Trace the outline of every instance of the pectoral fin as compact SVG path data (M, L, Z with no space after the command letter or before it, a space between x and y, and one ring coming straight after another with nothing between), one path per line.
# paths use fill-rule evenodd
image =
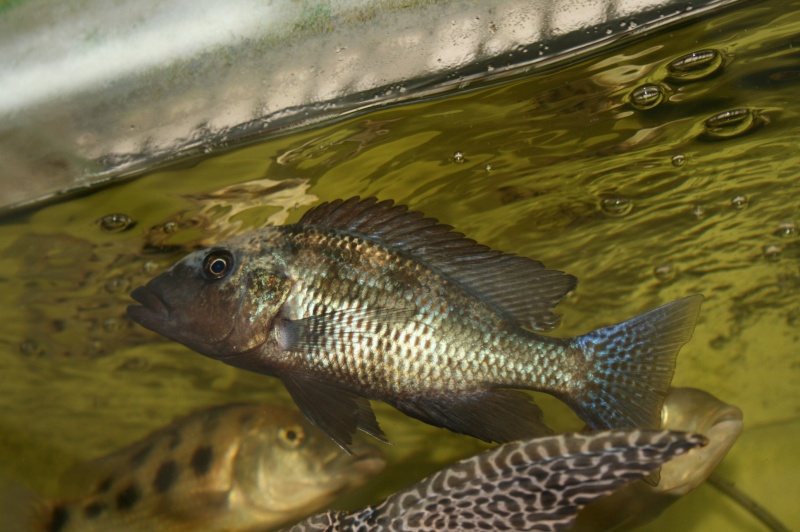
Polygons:
M301 411L311 422L322 430L345 451L352 455L349 445L356 430L360 430L383 442L389 443L379 426L368 400L329 383L294 373L287 373L279 375L287 390Z
M405 414L430 424L456 432L469 435L485 441L503 443L553 433L542 420L542 412L530 396L522 392L510 390L487 390L460 395L429 397L413 397L389 403Z

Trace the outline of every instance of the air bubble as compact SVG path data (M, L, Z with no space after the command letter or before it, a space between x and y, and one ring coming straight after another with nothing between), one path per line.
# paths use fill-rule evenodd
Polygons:
M738 210L742 210L746 208L749 204L749 200L747 196L743 195L736 195L731 199L731 203L732 207Z
M774 233L774 235L783 238L793 238L797 235L797 231L795 223L781 223L778 227Z
M663 282L673 280L676 276L676 270L670 265L663 265L656 267L653 271L654 275L658 280Z
M768 261L775 262L781 259L782 251L783 251L781 246L775 245L767 245L763 247L763 255Z
M37 356L42 356L44 352L43 348L34 340L30 339L26 339L20 344L19 348L21 354L28 357Z
M745 108L724 111L706 119L704 126L706 135L710 138L715 139L726 139L736 137L752 131L757 127L761 125L762 121L755 111Z
M104 320L102 325L104 330L109 333L114 333L120 331L120 321L116 318L108 318Z
M118 370L129 371L144 371L148 370L150 366L149 362L145 358L136 356L132 356L121 363L117 368Z
M667 69L669 78L674 81L695 81L712 75L720 70L723 65L723 56L719 51L712 49L699 50L678 58L669 63Z
M108 280L105 285L106 290L110 293L120 293L128 291L130 287L130 281L124 277L120 276Z
M685 165L686 161L687 160L685 155L681 154L678 154L673 156L671 160L671 164L676 167L681 167Z
M105 231L115 233L124 231L134 226L135 224L129 216L121 213L113 213L102 217L95 222Z
M464 154L460 151L455 151L452 157L453 162L457 164L461 164L465 162Z
M664 99L665 94L663 89L660 85L648 84L635 88L630 94L629 98L631 106L639 110L645 110L650 109L660 104Z
M151 274L155 273L158 269L158 265L156 262L152 261L147 261L143 263L142 267L142 271L147 274Z
M487 173L491 172L492 168L493 167L489 164L486 164L484 168L484 169Z
M84 355L89 358L97 357L105 354L106 350L105 345L99 340L91 340L87 346L84 351Z
M703 219L707 216L707 212L705 208L699 205L695 205L692 210L692 214L699 220Z
M612 217L622 217L628 215L633 209L633 202L627 198L619 197L604 197L600 203L600 207L605 214Z
M178 230L179 226L177 222L171 221L163 224L162 228L163 232L168 233L172 233Z

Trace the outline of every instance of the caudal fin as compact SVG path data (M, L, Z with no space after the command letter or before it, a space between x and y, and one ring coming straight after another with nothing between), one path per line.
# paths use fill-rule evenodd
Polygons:
M633 427L655 429L660 427L662 406L674 373L676 357L680 348L691 338L703 298L700 294L675 301L619 324L599 329L576 339L576 345L584 354L590 368L584 378L585 385L577 395L565 400L591 428L596 430Z

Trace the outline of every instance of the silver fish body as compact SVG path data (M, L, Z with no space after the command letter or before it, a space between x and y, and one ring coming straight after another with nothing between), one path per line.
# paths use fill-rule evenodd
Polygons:
M381 503L352 512L327 512L310 517L287 530L291 532L308 532L318 530L360 532L383 531L497 530L522 530L555 531L571 529L580 508L589 503L602 499L627 484L652 472L665 462L705 444L705 438L699 435L666 431L622 431L566 434L510 443L456 463L393 495Z
M387 201L353 199L322 204L306 213L297 224L262 229L193 253L131 295L142 305L128 307L129 317L141 324L224 363L279 377L303 412L345 449L356 429L384 438L366 399L379 399L422 421L489 441L505 442L550 432L529 395L513 389L530 389L550 393L566 402L594 429L617 427L658 428L661 406L672 377L678 349L691 337L702 297L694 296L671 303L629 321L574 338L552 338L532 332L553 329L559 318L550 311L576 284L575 277L546 268L535 260L490 250L432 219Z
M52 532L133 531L157 530L173 532L190 531L263 530L299 518L329 503L343 491L362 484L383 469L385 464L376 447L358 443L353 449L356 456L346 455L328 438L308 423L299 412L274 405L244 404L217 407L195 413L180 419L126 448L75 469L65 482L66 495L59 500L45 501L21 501L13 505L15 516L4 513L0 530L48 531Z

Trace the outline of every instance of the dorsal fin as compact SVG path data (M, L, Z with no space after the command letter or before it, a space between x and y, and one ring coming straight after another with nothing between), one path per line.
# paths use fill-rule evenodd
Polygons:
M577 281L575 277L556 270L548 270L539 262L528 258L493 250L453 230L452 226L446 225L417 211L409 211L405 205L395 205L391 200L379 201L373 197L362 199L353 197L347 200L337 200L320 204L304 214L297 224L302 225L324 227L359 235L407 253L465 287L481 298L507 319L534 330L550 330L557 325L560 317L550 311L567 293L575 288Z

